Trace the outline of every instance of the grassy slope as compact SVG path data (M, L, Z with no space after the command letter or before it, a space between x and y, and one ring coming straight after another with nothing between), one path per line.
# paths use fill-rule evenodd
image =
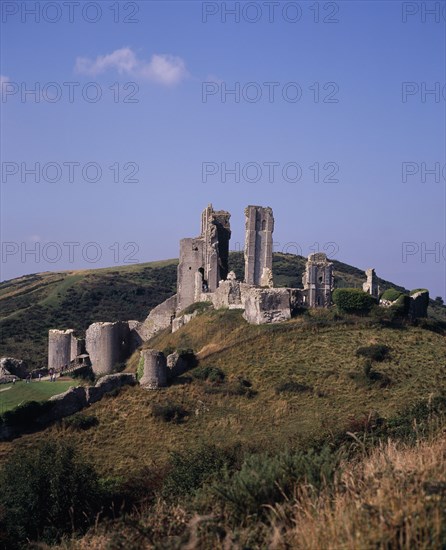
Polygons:
M238 442L259 448L282 448L286 445L305 445L340 429L348 429L356 419L375 410L383 417L432 394L446 391L446 351L444 336L415 327L401 329L383 328L363 319L353 320L353 324L316 322L326 312L316 313L312 321L301 317L279 325L261 326L248 325L242 318L240 311L205 312L174 334L165 333L157 336L149 345L162 349L171 346L179 348L190 347L199 352L201 365L213 365L223 369L230 381L242 376L250 381L258 394L253 398L209 393L206 384L196 381L186 384L186 376L172 387L156 392L145 391L138 387L125 389L117 398L106 398L88 409L99 419L99 425L88 432L88 436L65 431L57 426L0 446L0 456L5 456L13 445L29 445L50 435L72 439L96 464L103 473L121 474L166 461L170 451L192 448L204 442L227 445ZM391 360L377 365L376 369L391 378L390 386L383 388L377 383L368 384L360 375L357 380L351 379L350 372L362 373L361 364L355 353L357 347L373 343L382 343L391 347ZM153 403L181 403L191 414L184 424L164 424L150 414ZM292 380L312 387L312 391L295 394L276 393L275 388L279 383Z
M82 333L93 322L135 319L140 320L144 319L152 308L175 292L176 280L176 260L94 270L54 273L44 273L27 276L0 283L0 308L1 356L10 355L24 359L33 367L46 365L47 337L49 328L73 328Z
M24 382L18 382L14 385L4 385L0 386L0 414L14 408L18 405L27 401L44 401L54 395L62 393L72 386L77 384L73 380L52 382L48 381L34 382L28 384Z
M166 261L91 270L34 274L0 283L0 356L9 355L24 359L33 367L46 365L47 336L49 328L73 328L82 333L94 321L143 320L154 306L160 303L175 292L177 260ZM275 254L273 268L276 286L300 287L305 264L305 258L293 255ZM364 280L364 272L335 260L335 284L339 287L351 286L360 288ZM230 268L236 271L239 278L243 278L243 253L230 253ZM445 317L446 308L435 307L431 313ZM383 289L396 285L380 279L380 285Z

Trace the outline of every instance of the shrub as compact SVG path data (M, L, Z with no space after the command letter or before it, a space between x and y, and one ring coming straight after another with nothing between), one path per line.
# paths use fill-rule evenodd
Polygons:
M408 315L410 308L410 297L402 293L393 304L389 308L393 316L400 317L405 317Z
M225 374L220 368L211 366L207 366L205 367L200 367L196 369L192 374L193 377L199 380L207 381L215 383L223 382L225 378Z
M155 418L166 422L181 423L189 414L187 410L179 404L173 403L168 403L166 404L154 404L152 407L152 413Z
M364 314L369 313L376 302L375 298L369 294L359 289L351 288L347 288L343 289L336 289L332 294L333 301L340 311L347 313L353 313Z
M374 344L372 345L358 348L356 351L356 356L362 356L369 359L373 361L381 362L388 358L391 349L387 346L382 344Z
M170 469L164 481L162 492L163 497L169 499L187 497L195 492L207 481L214 475L222 470L224 466L233 465L235 460L234 453L220 449L214 446L203 446L193 452L172 452L170 459Z
M65 418L63 421L63 425L67 428L69 428L76 431L87 430L92 427L98 426L99 422L96 416L90 415L77 414L70 417Z
M392 302L396 301L403 293L399 291L394 288L390 288L386 290L385 290L381 297L381 299L386 300Z
M58 442L46 442L37 447L16 450L7 460L0 474L0 507L3 511L3 523L8 542L7 548L29 548L28 541L39 540L50 544L58 541L62 536L84 531L92 521L99 508L101 494L97 475L93 468L81 460L72 446Z
M244 396L248 398L251 398L257 395L257 391L252 388L251 382L240 377L237 380L226 383L220 382L222 383L215 384L205 387L205 393L212 394L220 394L228 396Z
M276 393L280 393L284 392L289 393L301 393L310 392L314 389L312 387L293 381L287 381L280 384L276 387Z
M313 450L293 452L286 451L276 455L270 456L264 453L250 455L244 462L240 470L231 475L227 470L220 481L215 483L212 489L215 495L236 521L241 521L249 515L266 516L267 508L292 496L295 485L305 482L317 489L321 488L325 483L329 484L333 481L336 469L339 463L339 457L333 454L327 445L318 452Z
M37 427L38 427L38 421L39 417L50 411L54 404L54 403L50 401L42 402L30 401L17 406L14 409L7 411L0 417L2 422L6 425L19 431L31 431Z

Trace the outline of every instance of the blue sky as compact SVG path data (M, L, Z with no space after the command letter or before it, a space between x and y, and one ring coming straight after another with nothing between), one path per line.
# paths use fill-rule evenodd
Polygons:
M272 206L275 216L275 250L300 251L304 256L317 249L329 251L335 258L362 268L375 267L378 275L410 288L425 287L446 298L445 263L446 113L446 2L122 2L71 2L72 20L66 3L2 1L1 42L2 280L38 271L103 267L137 259L141 262L178 256L178 239L198 234L200 211L209 203L232 212L232 250L243 244L244 207L249 204ZM239 178L224 173L224 167L239 170ZM25 173L37 165L40 178ZM239 11L239 21L224 9ZM223 91L239 88L239 97ZM35 95L21 93L34 88L40 86ZM103 175L94 182L98 166Z

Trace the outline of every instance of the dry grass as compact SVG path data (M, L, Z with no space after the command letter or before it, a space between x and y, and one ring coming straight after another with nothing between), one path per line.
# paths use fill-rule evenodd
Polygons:
M354 464L344 464L342 476L334 492L325 491L315 498L309 489L304 487L298 490L294 501L275 507L272 511L274 530L276 534L276 548L289 547L308 550L331 549L345 549L352 550L373 548L426 549L444 548L446 541L445 516L446 494L446 438L443 434L432 442L422 442L413 447L406 447L390 442L374 450L371 455Z

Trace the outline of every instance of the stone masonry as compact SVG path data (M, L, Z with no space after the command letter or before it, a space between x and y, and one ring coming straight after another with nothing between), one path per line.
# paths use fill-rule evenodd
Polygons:
M272 286L272 252L273 246L272 235L274 228L274 219L271 207L251 206L245 208L245 283L256 286Z
M308 258L306 266L306 270L303 277L303 285L305 293L305 305L310 308L321 307L329 307L331 304L331 295L334 285L333 268L333 264L327 260L326 254L322 253L313 253Z
M366 276L367 280L363 285L363 291L368 293L378 299L380 288L379 290L378 281L374 268L370 268L365 271Z
M112 373L116 366L125 361L128 357L130 353L130 330L127 322L100 322L90 325L86 332L86 349L91 361L94 374L108 374Z
M228 272L229 242L231 233L229 220L231 215L225 211L214 211L211 204L202 212L201 223L201 232L199 237L182 239L180 243L180 259L178 268L177 287L177 311L181 311L196 301L201 292L214 292L217 288L220 280L225 280Z

